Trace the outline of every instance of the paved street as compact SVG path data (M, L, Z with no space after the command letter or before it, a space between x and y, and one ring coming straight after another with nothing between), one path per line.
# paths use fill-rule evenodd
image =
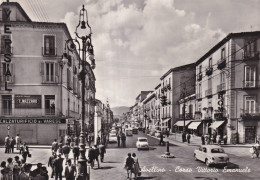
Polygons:
M158 140L152 137L143 134L139 131L139 135L127 136L127 148L117 148L117 144L110 144L105 155L105 162L101 164L101 169L97 169L97 165L91 171L91 179L95 180L112 179L117 180L126 179L126 172L124 168L124 163L127 153L136 153L141 167L143 171L142 175L139 179L180 179L219 179L217 180L226 179L256 179L260 172L259 167L260 163L260 159L251 159L247 147L224 147L225 151L229 154L231 163L229 163L227 170L247 169L246 168L250 169L250 172L225 172L226 170L222 167L212 168L214 167L207 168L205 164L199 161L195 161L193 158L193 151L198 146L184 144L177 142L175 143L178 145L170 146L170 152L177 157L173 159L167 159L161 158L161 155L165 153L167 147L158 146ZM28 162L35 164L39 162L46 164L51 153L49 149L38 148L36 149L31 149L32 157L28 159ZM150 151L138 151L135 147L135 141L138 136L146 136L151 146ZM6 160L10 155L8 154L4 154L1 147L0 160ZM13 158L16 154L10 156ZM72 154L70 154L70 158L72 158Z

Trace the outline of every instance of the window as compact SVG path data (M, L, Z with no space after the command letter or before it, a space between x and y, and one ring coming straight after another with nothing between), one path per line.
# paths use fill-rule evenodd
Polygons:
M199 68L199 73L202 73L202 65L200 65Z
M222 48L221 51L221 60L225 60L226 57L225 52L225 48Z
M58 63L50 62L42 62L41 64L41 68L42 82L45 83L57 83L58 81Z
M3 115L12 115L12 96L10 95L3 95L2 98L2 111Z
M245 112L248 113L255 113L255 103L256 105L255 97L251 96L246 96L245 99Z
M55 36L51 35L44 35L44 48L43 55L56 55L55 40Z
M212 78L209 78L208 81L208 90L212 89Z
M45 115L55 115L55 96L53 95L45 95Z
M257 54L255 54L257 49L257 45L256 40L250 40L252 41L247 40L247 42L245 42L246 45L244 49L245 57L253 57Z
M256 67L254 66L245 66L245 75L244 79L245 79L244 83L244 87L255 87L256 73Z

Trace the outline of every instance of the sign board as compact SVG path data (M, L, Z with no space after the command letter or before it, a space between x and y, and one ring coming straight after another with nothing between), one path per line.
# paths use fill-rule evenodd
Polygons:
M4 118L0 119L0 124L65 124L66 122L66 120L64 119L55 119L39 118L9 118L11 119L7 118Z
M40 95L15 95L15 108L41 108L42 96Z
M74 119L66 119L68 125L69 124L74 124Z

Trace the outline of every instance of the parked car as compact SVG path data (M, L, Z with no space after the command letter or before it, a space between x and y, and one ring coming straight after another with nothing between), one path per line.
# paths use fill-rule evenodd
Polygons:
M113 129L109 132L112 134L116 134L117 132L117 130L115 129Z
M132 136L133 135L133 131L132 128L129 128L125 130L126 136Z
M138 129L137 128L133 128L132 132L133 130L133 134L138 134Z
M220 164L225 166L227 165L229 161L229 157L228 156L224 151L224 149L219 146L215 145L203 145L198 148L200 149L195 149L194 154L194 156L195 160L199 160L206 163L207 166Z
M159 138L161 133L162 133L162 131L156 130L155 134L154 135L154 136ZM165 138L165 135L163 135L163 138Z
M109 143L117 142L117 135L114 133L110 133L109 136Z
M136 144L136 146L138 150L143 149L149 149L149 146L148 141L146 137L138 137Z

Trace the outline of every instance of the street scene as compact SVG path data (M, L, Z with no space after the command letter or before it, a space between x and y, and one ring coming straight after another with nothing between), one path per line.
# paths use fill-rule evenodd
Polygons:
M50 179L83 180L121 180L125 179L184 180L199 180L260 179L260 90L260 21L258 21L260 5L259 0L220 0L216 1L198 0L78 0L73 1L51 0L0 0L0 162L0 180L46 180Z

